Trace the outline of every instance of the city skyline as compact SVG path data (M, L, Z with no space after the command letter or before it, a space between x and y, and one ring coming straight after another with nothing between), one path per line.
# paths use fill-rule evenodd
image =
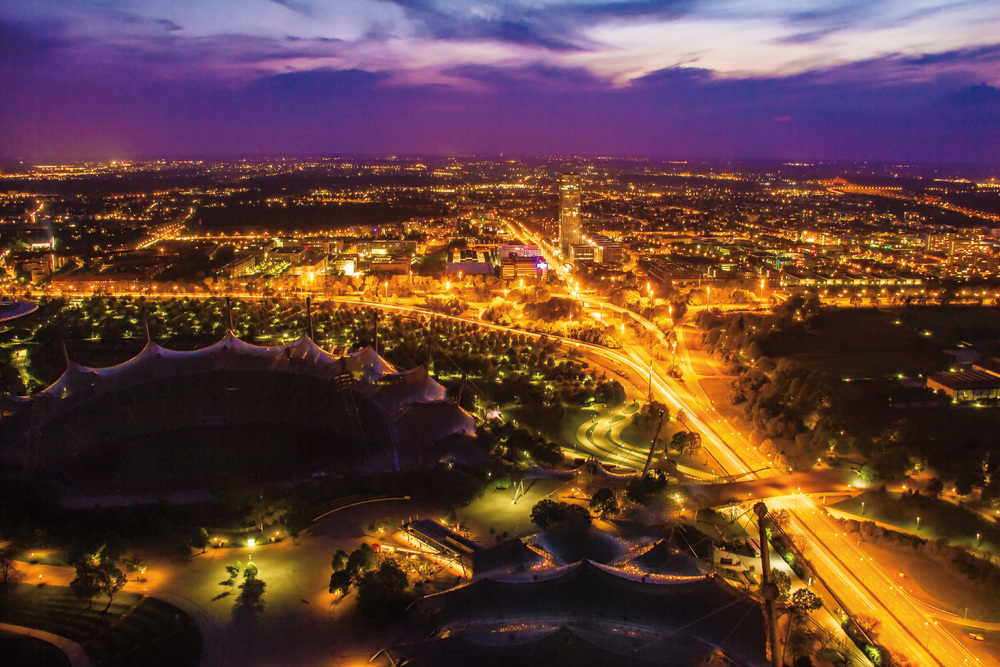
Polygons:
M549 664L554 641L566 666L583 662L746 666L840 664L991 665L997 654L1000 529L1000 464L995 437L1000 389L1000 184L994 176L948 177L947 170L884 165L716 164L628 159L349 158L111 161L31 166L0 178L0 400L0 621L53 633L52 653L74 641L93 663L166 665L370 663L376 665ZM456 654L457 641L485 648ZM572 629L586 622L585 644Z
M866 3L813 3L808 7L721 2L434 2L430 0L352 1L332 7L310 2L255 2L237 6L222 0L194 5L133 2L95 6L66 0L39 6L0 2L0 82L7 91L0 156L31 161L262 154L567 154L707 158L760 158L992 163L1000 140L999 16L988 2Z

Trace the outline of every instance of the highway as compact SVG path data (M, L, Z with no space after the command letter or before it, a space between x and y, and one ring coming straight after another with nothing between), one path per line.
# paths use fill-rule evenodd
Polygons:
M878 641L921 665L948 665L981 664L959 641L938 624L928 610L917 607L885 573L863 555L829 517L808 498L798 497L791 511L790 531L805 541L808 559L850 612L874 616L883 622ZM598 356L630 372L633 383L640 387L643 379L651 383L654 398L667 404L674 414L684 409L689 427L701 433L703 447L719 465L721 474L752 477L774 474L766 460L749 442L748 438L723 420L699 386L688 362L689 383L680 383L666 375L665 369L641 346L626 336L624 349L616 350L549 334L549 338ZM361 301L358 297L317 297L316 302L326 301L441 317L445 316L420 307ZM633 319L638 325L655 333L662 344L667 344L663 334L650 322L627 310L591 297L582 300L591 307L618 312ZM537 338L543 335L463 317L450 318L484 327ZM203 298L215 295L169 290L159 298L176 297ZM238 298L250 298L250 294L232 294ZM784 501L770 500L770 504L780 506ZM565 271L558 262L549 265ZM687 357L687 350L682 347L681 355ZM636 464L634 460L625 460L624 464Z
M839 525L808 496L796 496L769 500L771 507L787 509L790 519L787 531L804 539L806 557L819 575L850 611L877 618L882 623L876 635L879 642L901 653L917 664L946 666L982 664L919 603L894 581L844 533Z
M924 609L916 605L896 583L854 544L831 518L807 496L797 496L792 499L768 500L770 507L787 507L791 516L788 530L806 545L806 558L850 613L872 616L882 622L877 641L906 657L915 665L940 666L983 664ZM690 425L703 434L703 442L728 475L745 474L767 465L745 436L720 419L704 392L696 395L685 388L681 389L653 362L651 377L656 397L663 399L674 409L685 409ZM619 360L637 373L649 372L651 356L635 343L626 345L624 352L606 350L605 355ZM655 331L662 345L667 340L652 323L632 312L604 303L603 308L621 311L650 331ZM572 279L556 258L547 258L569 285L573 285ZM521 235L544 247L536 236L521 225ZM584 299L592 308L598 299ZM698 384L696 376L690 375L691 384Z

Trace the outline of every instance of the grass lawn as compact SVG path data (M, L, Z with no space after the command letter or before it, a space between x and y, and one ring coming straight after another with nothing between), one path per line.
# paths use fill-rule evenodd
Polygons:
M526 418L528 411L518 407L503 409L506 417L516 419L518 423L548 439L563 449L572 450L577 447L577 429L585 422L590 422L593 416L601 406L597 405L591 409L584 409L578 406L572 406L566 405L563 420L558 423L550 423Z
M0 653L3 657L4 664L13 665L30 665L34 667L70 667L69 658L57 647L42 640L13 633L0 631Z
M888 319L900 321L902 325L917 331L930 331L933 339L947 346L955 345L963 341L972 341L1000 337L1000 307L965 306L959 305L942 308L934 306L886 309L886 315Z
M880 545L865 541L860 544L862 550L880 564L881 568L916 598L946 609L960 616L964 615L967 608L970 619L995 620L1000 617L1000 599L969 580L946 571L936 562L909 549ZM899 577L898 573L903 573L905 577Z
M108 601L100 595L89 610L87 603L76 598L68 587L21 584L15 589L9 602L0 611L0 621L45 631L64 637L82 645L88 656L96 664L119 666L141 664L145 667L192 666L198 665L202 650L202 640L200 632L188 615L181 610L163 601L126 592L119 592L107 612L102 613Z
M936 441L958 446L970 441L991 442L996 438L997 426L1000 413L997 408L950 407L936 410L915 410L907 411L906 419L915 431L925 434Z
M735 422L742 428L746 428L743 419L743 405L732 406L729 398L732 391L733 378L706 378L698 381L721 416L731 422Z
M828 372L841 377L875 377L924 374L941 369L949 360L940 350L941 346L956 345L955 332L965 329L957 325L946 332L942 326L928 326L932 312L919 309L877 309L863 308L825 309L812 321L808 330L774 343L773 349L765 348L765 353L790 358L805 367ZM971 322L982 314L949 309L957 320ZM933 308L933 322L949 319L939 308ZM934 332L933 336L924 335L928 329Z
M697 514L697 522L695 526L704 533L718 537L726 541L750 537L739 520L732 522L723 513L713 510L700 510Z
M935 354L887 351L883 352L848 352L831 354L820 352L815 352L787 355L787 358L806 368L827 373L834 377L847 378L896 378L899 374L910 377L922 374L926 375L943 369L947 364L947 358Z
M836 509L867 519L877 521L910 531L916 531L926 538L945 538L952 542L972 546L976 546L976 533L981 535L979 548L997 554L1000 549L996 524L979 514L943 500L924 495L912 495L905 493L881 493L877 491L866 491L856 497L831 505ZM920 516L919 531L916 518ZM862 517L862 501L864 505L864 512Z

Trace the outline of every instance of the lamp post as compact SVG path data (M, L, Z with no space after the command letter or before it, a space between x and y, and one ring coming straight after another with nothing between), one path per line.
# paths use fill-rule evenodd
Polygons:
M650 354L649 367L648 394L647 404L652 402L652 386L653 364L653 358Z

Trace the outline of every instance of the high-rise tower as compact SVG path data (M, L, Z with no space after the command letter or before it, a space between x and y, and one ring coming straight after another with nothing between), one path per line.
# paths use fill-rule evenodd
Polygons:
M559 234L560 246L565 254L568 254L570 246L581 243L581 200L582 180L580 175L575 173L567 173L560 176L560 201Z

